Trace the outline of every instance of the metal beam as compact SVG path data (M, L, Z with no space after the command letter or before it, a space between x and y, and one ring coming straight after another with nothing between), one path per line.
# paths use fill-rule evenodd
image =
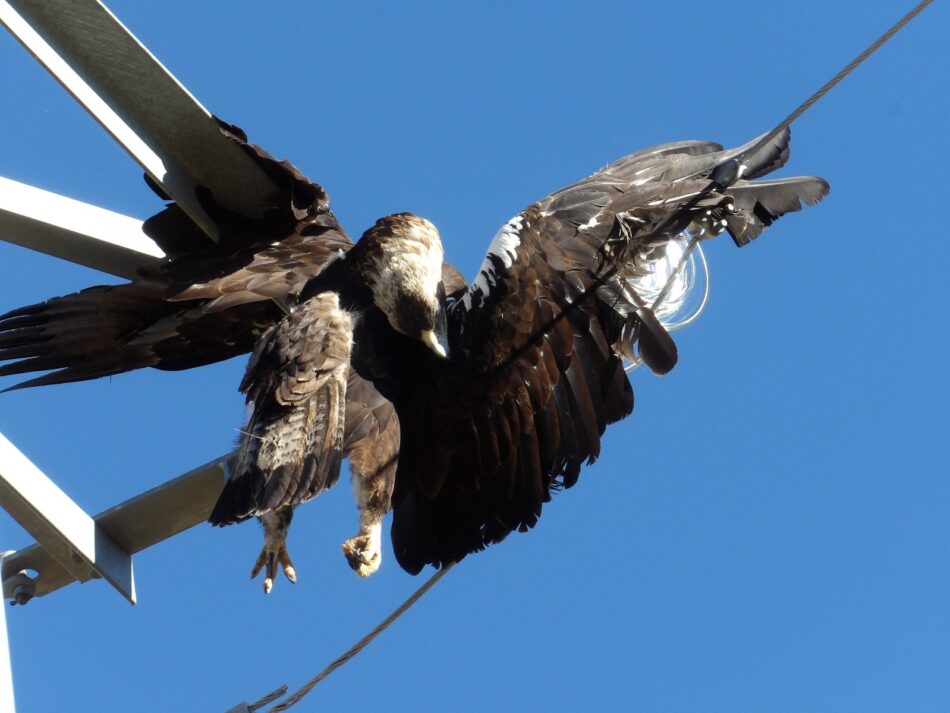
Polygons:
M221 134L214 119L102 4L93 0L0 0L0 21L16 37L210 237L215 238L218 230L199 203L197 189L208 188L219 205L252 219L260 217L277 186L239 147ZM6 556L1 567L5 596L24 602L33 596L42 596L73 582L103 576L135 603L130 555L206 520L226 479L221 458L91 518L0 435L0 503L37 538L37 544ZM163 257L161 250L141 232L142 222L0 178L0 234L5 240L124 277L132 277L138 267Z
M206 521L225 482L224 456L208 463L109 509L90 519L97 531L129 556ZM50 548L48 538L41 537L24 525L37 539L37 543L9 555L3 561L2 574L5 598L14 599L14 589L18 584L28 588L20 602L33 596L43 596L75 581L84 582L91 578L88 569L77 569L63 563L54 546ZM0 505L8 509L9 491L0 486ZM4 461L0 458L0 483L3 483ZM134 604L134 583L129 600ZM9 441L0 436L0 443ZM131 558L128 570L131 576ZM19 520L15 511L10 512Z
M101 3L94 0L0 0L0 21L164 189L211 238L217 237L217 228L201 206L196 194L196 187L210 188L218 204L249 218L259 218L276 186L240 148L221 134L212 116Z
M54 483L4 437L0 434L0 501L6 511L41 543L57 564L75 579L83 582L101 575L134 605L135 601L134 578L130 553L121 547Z
M0 599L0 711L8 711L12 713L16 710L15 705L12 671L8 634L6 624L6 608ZM0 553L0 568L2 568L2 563L8 553Z
M98 270L131 279L139 267L159 260L165 255L157 244L142 232L142 221L5 178L0 177L0 239Z

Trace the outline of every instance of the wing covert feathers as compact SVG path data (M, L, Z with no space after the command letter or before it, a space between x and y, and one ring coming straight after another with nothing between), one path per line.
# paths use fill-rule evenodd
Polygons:
M229 479L210 518L211 524L222 525L260 515L277 508L306 501L333 485L337 480L343 455L346 395L353 325L351 314L340 308L337 293L325 292L310 299L276 325L263 337L252 355L240 389L246 393L250 416L241 433L239 449L232 462Z

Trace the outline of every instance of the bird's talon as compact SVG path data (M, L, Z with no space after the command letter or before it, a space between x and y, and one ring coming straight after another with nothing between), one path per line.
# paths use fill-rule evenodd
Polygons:
M259 574L263 568L265 561L265 550L262 550L261 554L258 557L253 567L250 575L251 579L255 579Z
M343 543L341 548L349 565L359 576L364 578L370 576L378 570L381 560L381 553L378 539L369 534L354 536Z
M263 586L265 593L271 592L277 578L278 564L290 583L297 583L297 573L287 552L284 538L265 538L265 544L260 553L251 572L251 579L256 578L263 569L265 575Z

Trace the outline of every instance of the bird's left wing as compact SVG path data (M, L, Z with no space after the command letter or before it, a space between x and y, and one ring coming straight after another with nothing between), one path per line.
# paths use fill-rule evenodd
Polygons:
M334 484L338 478L343 455L346 393L353 325L351 313L340 309L337 293L323 292L305 302L264 335L252 355L241 388L247 395L249 418L242 432L238 451L231 464L229 479L209 519L213 524L222 525L239 521L311 499Z
M756 177L781 166L789 155L787 131L750 150L726 152L711 142L679 142L631 155L529 207L498 231L475 283L449 310L450 360L440 361L420 348L404 346L413 355L382 388L394 403L403 432L394 501L393 541L397 559L409 572L417 572L426 564L443 565L504 538L510 531L533 527L553 489L574 485L582 464L598 458L604 428L632 412L633 394L622 363L638 346L640 358L656 372L665 373L677 363L676 347L639 288L666 243L686 229L714 236L724 228L742 245L784 213L818 201L827 191L827 184L817 177L758 183L743 179L721 188L710 183L714 170L735 155L743 157L745 176Z
M277 190L264 201L268 207L261 218L253 220L230 214L217 203L210 189L199 187L199 200L220 229L219 241L213 244L174 202L145 222L145 231L156 240L169 257L157 265L142 268L138 276L126 284L94 287L0 315L0 363L0 376L47 370L56 370L17 386L30 386L90 379L145 367L176 371L219 361L250 351L262 333L284 315L276 303L292 304L304 286L353 245L330 209L327 192L286 161L278 161L261 148L248 143L241 129L222 123L220 128L270 177Z

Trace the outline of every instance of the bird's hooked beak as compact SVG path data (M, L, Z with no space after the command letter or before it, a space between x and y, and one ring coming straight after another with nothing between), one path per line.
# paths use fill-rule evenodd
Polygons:
M436 330L427 330L422 333L422 341L436 354L443 359L448 358L448 346L444 335L441 336L437 334Z
M438 308L433 329L421 332L421 341L439 357L445 359L449 358L450 352L448 338L447 320L445 304L446 300L444 288L440 281L438 288Z

